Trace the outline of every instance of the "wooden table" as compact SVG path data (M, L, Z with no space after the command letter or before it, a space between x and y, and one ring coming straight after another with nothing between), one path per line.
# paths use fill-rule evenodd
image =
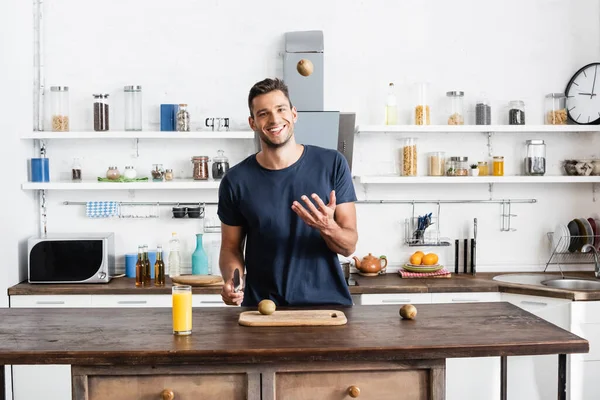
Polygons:
M412 382L419 391L414 398L444 399L445 358L501 356L501 398L506 400L506 356L559 354L559 399L566 399L566 354L589 352L587 341L510 304L502 303L445 304L419 305L417 318L413 321L400 319L397 306L372 306L336 307L347 315L348 324L343 326L286 328L282 327L242 327L236 322L242 307L194 309L192 336L176 337L171 334L171 310L164 309L0 309L0 365L21 364L69 364L73 366L73 398L91 400L110 394L113 399L116 386L125 393L132 387L152 389L152 385L182 385L183 391L191 376L200 376L194 385L203 387L203 393L232 398L274 398L277 392L281 398L292 398L288 389L292 386L295 398L326 398L342 387L350 392L361 387L367 398L367 389L385 399L377 390L397 390L393 382ZM168 399L170 389L165 386L162 397ZM200 375L211 375L210 379L202 379Z

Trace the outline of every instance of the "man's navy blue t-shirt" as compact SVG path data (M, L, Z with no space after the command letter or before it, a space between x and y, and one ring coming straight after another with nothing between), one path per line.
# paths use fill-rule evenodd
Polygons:
M347 162L339 152L305 144L303 153L298 161L283 170L271 170L263 168L256 160L256 155L250 156L229 170L220 184L218 211L219 218L226 225L243 227L246 234L246 248L245 252L246 278L243 306L256 306L262 299L272 299L277 305L290 306L328 304L352 305L352 300L340 266L337 254L328 248L319 231L307 225L291 208L294 200L306 207L300 196L316 193L325 204L329 203L330 191L335 190L336 204L356 201L356 196Z

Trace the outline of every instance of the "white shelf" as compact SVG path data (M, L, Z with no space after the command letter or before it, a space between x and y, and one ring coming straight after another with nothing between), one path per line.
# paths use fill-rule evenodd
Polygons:
M515 133L519 132L526 133L536 132L543 133L551 133L600 132L600 125L595 125L591 126L587 125L465 125L459 126L439 125L363 125L357 127L356 131L360 134L383 133L486 133L490 132L497 133Z
M186 132L158 131L108 131L104 132L86 131L52 132L42 131L34 131L20 138L24 140L37 139L139 139L254 139L254 131L208 131Z
M187 190L192 189L196 190L209 189L218 189L220 184L220 180L197 181L190 179L180 179L178 180L159 182L135 182L131 183L111 182L86 181L78 182L65 181L38 183L34 182L22 183L22 190Z
M355 176L354 179L362 184L473 184L504 183L509 184L532 183L600 183L600 176L508 176L498 177L494 176L478 177L473 177L469 176L463 177L449 177L443 176L439 177L431 176L406 177L393 175L385 176Z

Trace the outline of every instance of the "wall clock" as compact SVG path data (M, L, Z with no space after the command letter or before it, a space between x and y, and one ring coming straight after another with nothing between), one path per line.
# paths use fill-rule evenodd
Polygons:
M570 121L577 124L588 125L600 124L600 63L591 63L581 68L570 80L565 90L567 114Z

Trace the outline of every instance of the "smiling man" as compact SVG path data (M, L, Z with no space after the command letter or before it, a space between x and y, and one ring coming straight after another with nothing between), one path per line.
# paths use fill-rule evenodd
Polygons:
M351 305L352 300L336 254L349 255L354 252L357 239L355 202L356 196L346 160L339 152L314 146L297 144L294 135L294 125L299 115L289 99L287 86L280 79L266 79L252 86L248 99L250 127L260 136L261 150L230 169L222 180L219 191L218 215L222 223L222 240L219 264L225 283L222 292L223 302L231 305L256 306L262 299L272 299L277 305L292 306L332 304ZM232 282L233 272L236 268L242 271L247 270L244 291L236 291Z

